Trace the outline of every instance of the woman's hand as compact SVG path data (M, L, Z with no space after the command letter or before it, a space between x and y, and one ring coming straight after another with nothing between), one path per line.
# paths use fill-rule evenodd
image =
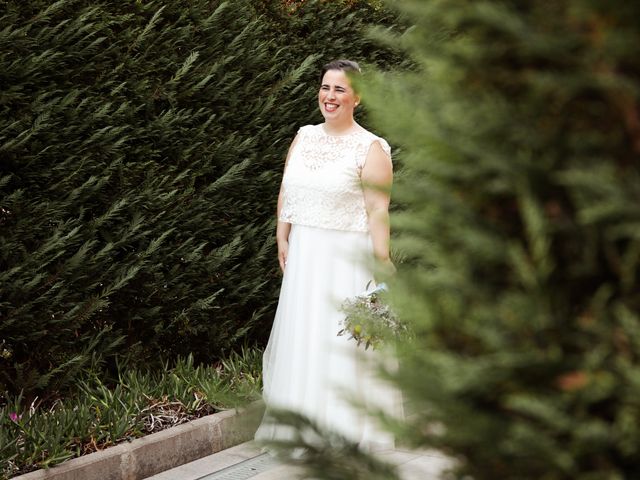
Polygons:
M285 268L287 260L289 244L287 240L282 240L277 242L278 254L278 258L280 266L282 273L284 273Z
M387 281L396 274L397 270L395 266L391 260L388 257L386 260L377 260L376 270L374 275L374 279L376 282L376 284L382 283Z
M391 260L387 258L386 260L380 261L380 269L382 274L388 277L394 276L397 271L397 269Z

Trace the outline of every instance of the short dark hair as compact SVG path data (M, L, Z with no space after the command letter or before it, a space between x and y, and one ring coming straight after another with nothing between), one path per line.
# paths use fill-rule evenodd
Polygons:
M357 62L345 59L339 59L330 62L324 65L321 72L320 79L321 83L327 71L332 70L337 70L359 74L361 71L360 67Z

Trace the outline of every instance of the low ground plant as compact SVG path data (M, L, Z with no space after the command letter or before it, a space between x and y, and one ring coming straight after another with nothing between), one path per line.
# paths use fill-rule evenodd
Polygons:
M0 410L0 478L5 479L37 469L50 467L71 458L94 452L116 444L152 433L225 409L238 406L259 398L261 387L261 351L245 348L215 365L195 365L192 356L180 359L173 365L164 364L164 368L154 371L122 369L114 382L104 383L103 376L89 373L79 382L73 394L46 404L36 399L26 408L22 397L3 398Z

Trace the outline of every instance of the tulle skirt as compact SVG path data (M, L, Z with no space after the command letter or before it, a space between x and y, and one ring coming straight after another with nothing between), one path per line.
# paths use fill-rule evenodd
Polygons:
M392 448L394 442L391 434L381 431L375 419L365 414L362 409L353 406L352 399L396 416L402 414L401 397L396 390L376 376L374 368L376 352L359 347L346 336L338 336L344 315L339 308L344 300L364 292L372 276L367 260L373 255L369 233L332 230L292 224L289 240L289 250L276 314L270 337L263 359L264 400L267 406L267 413L255 436L258 441L290 438L291 431L269 419L269 408L289 409L304 414L323 427L340 433L365 448Z

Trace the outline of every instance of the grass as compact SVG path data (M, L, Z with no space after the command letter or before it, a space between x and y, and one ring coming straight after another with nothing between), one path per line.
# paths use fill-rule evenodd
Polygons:
M45 407L36 400L26 409L22 398L4 398L0 410L0 478L6 479L38 469L52 466L71 458L94 452L116 444L162 430L221 410L238 406L259 398L261 389L261 351L254 349L244 349L239 353L234 353L228 359L211 366L195 365L192 357L180 359L171 367L167 364L159 371L128 370L121 373L113 384L106 385L99 377L91 373L78 382L76 393Z

